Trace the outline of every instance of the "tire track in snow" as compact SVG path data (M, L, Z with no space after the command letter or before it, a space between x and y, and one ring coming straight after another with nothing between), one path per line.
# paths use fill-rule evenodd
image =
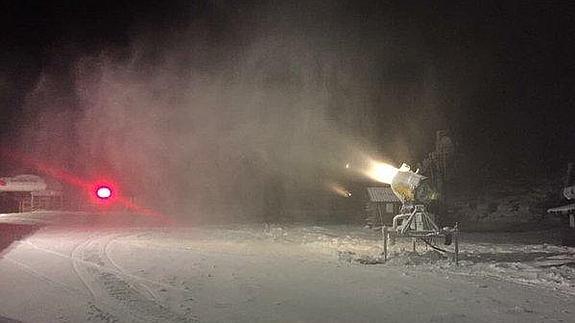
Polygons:
M111 270L102 270L103 266L97 267L87 267L87 270L95 281L97 286L106 295L114 300L114 304L120 305L127 310L130 315L142 321L165 322L187 322L196 321L195 316L184 316L171 310L155 300L151 300L140 293L128 279L124 279L122 276L127 277L127 273L123 273ZM104 237L93 241L93 244L99 244L99 248L93 248L89 250L88 257L98 263L105 264L107 242ZM86 254L83 258L86 259Z
M84 286L89 292L93 300L96 300L96 295L94 291L87 282L85 277L81 274L81 270L78 263L76 259L83 259L83 250L88 243L92 240L94 235L88 237L85 241L80 243L75 246L71 252L69 257L72 261L72 266L74 271L76 275L80 280ZM81 257L77 257L78 253L81 253Z
M189 290L135 275L129 273L114 261L110 254L113 243L120 239L133 235L93 234L84 241L77 244L72 250L69 255L39 246L29 241L23 241L22 243L42 252L69 259L72 263L73 270L90 295L83 294L99 304L108 312L119 306L125 310L138 321L170 322L192 322L198 319L192 314L181 315L175 312L158 302L159 298L150 287L141 282L146 282L167 289L177 291L184 294L190 294ZM143 286L145 293L140 292L135 286L139 280L138 286ZM151 298L142 294L151 294ZM56 284L60 282L52 281Z
M144 278L130 274L120 266L116 263L110 255L110 249L113 242L117 241L119 237L115 237L106 241L105 245L101 249L101 255L105 257L106 261L118 272L125 276L129 277L133 279L143 281L147 281ZM153 301L157 302L160 299L148 285L144 283L140 283L140 284L152 298ZM121 237L125 238L133 235L128 235Z
M36 244L26 241L22 243L28 245L31 247L40 251L55 255L61 257L66 258L84 265L92 267L96 267L100 270L109 272L125 276L131 278L135 280L139 280L162 287L168 289L174 290L182 292L189 293L189 291L185 289L158 281L135 275L129 273L124 270L119 266L115 270L94 262L85 260L76 256L72 256L68 255L49 249L38 246Z

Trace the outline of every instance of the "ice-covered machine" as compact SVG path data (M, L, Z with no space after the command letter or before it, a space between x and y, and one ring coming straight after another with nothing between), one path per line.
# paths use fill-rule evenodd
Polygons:
M452 241L456 242L453 249L456 263L458 259L458 231L457 224L453 227L449 227L439 228L435 221L434 216L427 210L430 202L438 199L438 194L428 183L425 176L412 171L408 165L404 164L392 175L390 183L393 192L402 202L400 213L394 216L392 227L383 226L384 244L384 257L387 258L387 247L388 241L394 244L397 237L411 237L414 241L414 249L416 239L421 240L434 249L439 251L448 252L444 249L437 247L434 243L437 237L443 237L445 245L451 245Z
M400 213L393 218L393 229L404 234L410 231L424 232L439 231L438 226L434 223L433 215L428 212L426 207L430 201L437 199L437 195L425 181L426 177L414 172L410 171L409 165L403 164L393 178L390 184L393 192L402 202Z

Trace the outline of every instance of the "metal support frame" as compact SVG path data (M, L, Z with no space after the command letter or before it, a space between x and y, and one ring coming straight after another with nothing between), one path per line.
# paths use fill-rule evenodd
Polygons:
M447 231L440 229L426 211L424 205L415 205L412 212L396 215L393 220L393 225L391 232L385 224L382 228L383 242L383 249L384 263L388 258L388 238L392 244L395 244L396 237L411 237L413 245L413 252L416 252L416 242L419 238L435 250L440 252L451 253L433 245L425 238L443 237L447 237L450 233L454 244L453 259L457 267L459 260L459 232L458 223L456 223L453 229ZM420 227L413 221L420 221ZM402 224L398 225L399 220L402 220Z

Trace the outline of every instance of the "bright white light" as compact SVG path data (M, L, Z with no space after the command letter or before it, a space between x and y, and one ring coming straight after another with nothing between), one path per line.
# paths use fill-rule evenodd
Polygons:
M103 187L99 187L96 192L97 197L101 199L106 199L111 197L112 193L110 188L109 187L101 186Z
M374 180L384 183L389 184L393 181L393 179L399 170L395 167L388 164L373 161L368 171L367 170L367 175Z

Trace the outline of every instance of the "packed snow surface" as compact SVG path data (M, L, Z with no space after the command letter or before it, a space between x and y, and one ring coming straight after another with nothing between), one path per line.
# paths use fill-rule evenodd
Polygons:
M381 232L356 226L262 225L194 226L159 225L150 217L117 213L106 214L50 212L0 215L0 321L51 322L322 322L572 322L575 311L575 248L558 246L551 232L462 234L459 266L455 266L451 254L440 254L418 243L414 254L411 240L400 241L391 247L388 262L383 262Z

